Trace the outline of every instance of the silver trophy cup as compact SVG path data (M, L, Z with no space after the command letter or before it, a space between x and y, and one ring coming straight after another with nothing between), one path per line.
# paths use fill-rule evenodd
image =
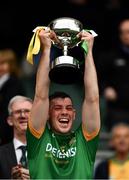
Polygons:
M77 79L79 75L80 71L78 70L80 69L79 65L79 61L75 58L71 56L69 56L69 49L73 48L78 45L80 41L77 37L76 35L80 32L82 31L83 27L82 23L79 21L75 19L67 17L62 17L64 18L59 18L52 21L52 22L47 26L56 33L57 39L59 41L53 42L53 44L54 46L62 50L62 55L53 60L50 64L51 70L50 68L49 76L52 81L56 83L69 84L74 83Z

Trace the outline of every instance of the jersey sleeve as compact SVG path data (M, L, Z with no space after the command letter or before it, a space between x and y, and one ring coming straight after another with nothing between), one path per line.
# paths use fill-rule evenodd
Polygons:
M35 138L39 139L41 137L44 132L44 128L42 128L39 130L34 129L34 127L33 127L31 122L29 118L28 125L28 129ZM31 118L31 117L30 116L30 118Z
M100 129L97 129L93 132L92 133L88 133L84 125L82 123L82 131L83 135L87 141L89 141L95 138L99 133Z
M81 124L79 128L78 128L76 132L76 136L78 140L79 143L80 141L80 146L82 146L85 151L86 155L87 153L88 161L90 162L90 166L92 166L95 161L96 153L98 148L99 138L99 134L98 134L95 136L90 140L86 140L86 139L83 134L82 129L82 128Z
M48 130L49 132L49 130L47 126L46 127L44 131L44 132L40 138L38 138L32 134L31 130L30 129L28 125L26 133L27 143L27 147L29 159L30 159L32 158L33 160L33 156L35 156L38 152L39 148L37 147L41 147L40 146L44 141L45 143L45 141L47 138L49 134Z

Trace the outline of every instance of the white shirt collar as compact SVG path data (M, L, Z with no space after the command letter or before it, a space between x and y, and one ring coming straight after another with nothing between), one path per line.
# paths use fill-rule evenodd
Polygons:
M1 77L0 78L0 90L4 84L9 78L9 74L7 74L9 73L5 74Z
M13 140L15 150L16 150L22 145L27 145L23 143L22 142L15 138Z

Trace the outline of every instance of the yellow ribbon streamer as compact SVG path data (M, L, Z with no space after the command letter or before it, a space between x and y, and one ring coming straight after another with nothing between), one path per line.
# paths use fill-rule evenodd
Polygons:
M29 44L28 50L27 53L27 57L26 58L29 63L33 64L34 63L33 60L33 55L35 55L39 53L40 49L40 44L39 33L41 29L45 29L47 27L41 26L38 27L33 31L34 33Z

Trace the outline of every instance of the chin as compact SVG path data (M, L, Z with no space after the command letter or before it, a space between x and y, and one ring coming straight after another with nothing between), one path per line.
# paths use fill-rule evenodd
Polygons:
M67 124L63 124L59 123L60 124L55 124L55 125L51 127L55 133L62 134L69 134L70 133L72 128L72 124L71 123Z
M27 130L27 126L23 126L20 128L22 131L26 131Z
M71 132L71 127L67 128L59 128L58 132L62 134L67 134Z
M69 134L71 132L69 131L61 130L60 133L63 134Z

